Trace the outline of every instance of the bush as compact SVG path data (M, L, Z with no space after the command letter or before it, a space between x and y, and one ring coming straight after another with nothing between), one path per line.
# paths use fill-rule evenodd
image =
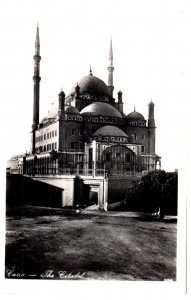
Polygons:
M134 182L130 187L127 192L126 197L126 201L128 210L131 210L147 212L156 212L160 209L161 217L165 214L172 214L177 215L177 180L178 180L176 172L168 172L156 170L148 173L142 177L140 182Z

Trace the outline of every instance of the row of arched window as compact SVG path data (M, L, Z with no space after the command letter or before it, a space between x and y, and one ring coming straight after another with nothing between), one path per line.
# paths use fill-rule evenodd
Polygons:
M57 150L57 142L53 142L55 143L52 143L45 145L37 147L36 150L37 154L39 152L45 152L53 150Z
M47 133L43 133L42 131L42 134L36 137L36 142L42 142L44 140L56 137L57 135L57 130L50 130L52 131L48 131Z

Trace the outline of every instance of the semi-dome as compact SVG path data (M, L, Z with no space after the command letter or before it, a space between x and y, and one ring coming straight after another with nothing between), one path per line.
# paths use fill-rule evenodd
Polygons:
M130 113L126 116L126 119L130 121L131 120L145 121L145 118L144 117L141 113L134 111Z
M58 113L58 107L55 107L53 108L49 111L48 112L47 116L42 119L40 123L42 124L47 122L49 120L55 119Z
M95 102L91 104L82 109L80 113L81 115L92 116L100 116L107 117L122 118L122 116L121 114L116 108L109 104L102 102Z
M104 96L109 96L110 94L108 87L102 80L97 77L92 75L93 74L89 74L88 76L83 77L77 82L76 83L71 90L69 94L71 94L75 93L75 87L78 85L80 89L80 91L79 89L80 94L89 93L93 95Z
M48 113L46 117L48 119L50 119L55 118L58 112L58 107L55 107L51 109Z
M124 131L123 131L119 128L115 126L105 125L107 126L104 126L100 128L93 133L92 137L104 136L121 137L128 137Z
M79 114L79 113L78 109L72 106L66 106L65 109L65 113L68 114Z
M46 122L51 119L55 119L57 117L58 113L58 107L55 107L49 111L46 117L42 119L40 123L42 123ZM65 106L65 113L68 114L79 114L79 113L78 109L70 105L69 106Z

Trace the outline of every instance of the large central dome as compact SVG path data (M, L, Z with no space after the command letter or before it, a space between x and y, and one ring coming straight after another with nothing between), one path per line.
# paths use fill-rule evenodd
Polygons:
M73 94L75 91L75 87L78 85L80 88L80 94L82 94L89 93L93 95L104 96L108 96L110 95L108 87L102 80L97 77L92 75L93 74L88 74L90 75L81 78L75 85L71 90L69 94Z
M80 113L81 115L92 116L113 117L116 118L122 118L122 116L121 114L116 108L109 104L101 102L95 102L91 104L82 109Z

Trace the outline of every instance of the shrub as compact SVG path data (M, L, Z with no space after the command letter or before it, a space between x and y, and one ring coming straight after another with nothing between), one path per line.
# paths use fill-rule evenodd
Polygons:
M165 214L177 214L177 180L178 180L176 172L168 172L156 170L148 173L141 178L140 182L134 182L130 187L127 192L126 197L126 202L128 210L142 211L147 212L156 212L160 209L161 217Z

